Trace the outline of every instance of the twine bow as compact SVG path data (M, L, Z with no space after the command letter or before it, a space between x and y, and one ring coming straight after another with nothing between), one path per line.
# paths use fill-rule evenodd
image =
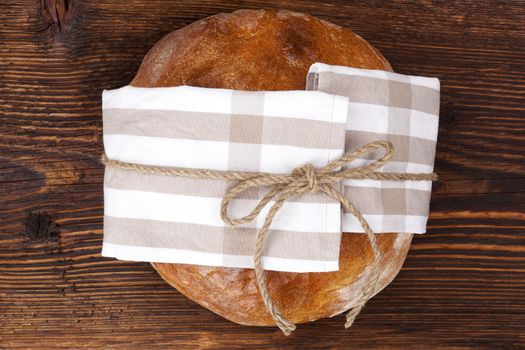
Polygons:
M226 193L221 203L220 214L223 221L229 225L234 226L245 224L253 221L270 202L274 201L265 219L262 228L257 232L254 257L254 269L259 290L266 308L284 334L289 335L296 328L295 324L286 318L272 299L269 293L262 264L263 246L264 240L275 216L287 200L292 197L297 197L309 192L321 192L341 203L345 210L356 217L368 238L374 254L374 262L369 284L360 295L354 307L347 313L345 327L349 328L366 303L375 293L379 277L379 267L381 260L381 253L374 234L368 223L363 216L351 202L332 185L346 179L365 179L399 181L433 181L437 179L437 175L433 173L403 173L381 172L375 171L391 160L394 150L392 143L388 141L375 141L360 147L354 151L345 153L342 157L329 163L320 169L309 164L296 168L289 174L276 174L257 172L246 172L177 168L153 166L110 160L104 155L101 161L107 166L146 173L188 177L228 180L239 180L240 182ZM271 186L271 190L260 200L250 213L243 217L233 219L228 213L229 204L240 194L251 187ZM373 160L368 165L340 170L340 168L365 154L373 152L382 149L386 152L380 159Z

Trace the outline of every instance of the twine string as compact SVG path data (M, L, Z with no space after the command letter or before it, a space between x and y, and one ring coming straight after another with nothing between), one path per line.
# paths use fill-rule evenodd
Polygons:
M367 236L374 255L372 270L367 286L360 294L353 308L347 313L345 327L349 328L367 302L376 291L380 274L381 252L374 233L361 213L344 195L334 188L333 184L345 179L365 179L399 181L435 181L438 176L434 173L401 173L376 171L392 159L394 148L390 141L374 141L345 154L340 158L329 163L325 167L317 168L310 164L296 168L289 174L278 174L259 172L247 172L180 168L146 165L112 160L103 155L102 163L109 167L135 171L143 173L206 179L235 180L240 182L227 191L221 203L220 216L225 223L232 226L242 225L253 221L270 202L274 201L267 214L261 229L257 232L254 257L254 267L258 288L265 306L277 325L288 336L296 327L292 321L286 318L270 296L263 267L263 249L265 238L276 215L288 199L300 196L308 192L321 192L341 203L345 210L356 218ZM228 212L231 201L247 189L261 187L270 186L270 190L247 215L239 218L232 218ZM340 169L361 156L383 149L384 155L364 166Z

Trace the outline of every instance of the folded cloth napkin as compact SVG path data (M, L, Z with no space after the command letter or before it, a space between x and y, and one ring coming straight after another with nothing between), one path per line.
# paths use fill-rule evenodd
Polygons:
M319 168L343 155L349 98L315 91L248 92L183 86L170 88L139 88L128 86L103 93L103 126L105 151L108 158L137 164L204 169L287 173L308 162ZM127 260L251 268L253 264L255 234L262 225L268 209L263 210L255 222L239 227L229 227L220 219L220 204L225 192L233 184L224 180L197 179L148 174L107 167L104 180L105 206L103 256ZM263 269L296 272L333 271L338 269L341 232L341 204L320 193L310 193L286 202L275 218L264 244ZM245 216L268 190L254 190L235 200L231 209L232 217Z
M393 143L395 150L393 159L381 169L386 172L432 173L433 169L438 129L440 84L438 79L415 76L411 76L376 70L370 70L316 63L311 66L307 78L307 90L314 90L349 97L346 139L346 150L351 150L369 142L379 140L387 140ZM344 180L344 194L361 212L374 232L398 232L425 233L428 216L431 188L431 181L412 181ZM342 231L347 232L363 232L362 227L353 215L344 212ZM379 156L370 153L368 158L352 162L351 166L360 166Z

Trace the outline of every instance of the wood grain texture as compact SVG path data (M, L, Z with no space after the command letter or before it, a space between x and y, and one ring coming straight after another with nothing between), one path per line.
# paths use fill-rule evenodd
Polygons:
M525 3L521 1L333 1L327 2L303 1L78 1L55 0L1 1L0 6L0 349L47 348L146 348L215 349L277 348L478 349L525 349ZM442 179L434 188L428 234L415 237L405 267L394 282L370 302L351 330L342 329L343 316L302 325L292 337L283 337L278 329L244 327L228 322L191 302L163 282L149 264L117 261L100 257L102 214L101 120L100 95L102 89L119 87L130 82L147 50L166 33L203 17L240 8L280 8L306 12L352 29L379 48L397 72L438 76L442 83L442 109L436 168Z

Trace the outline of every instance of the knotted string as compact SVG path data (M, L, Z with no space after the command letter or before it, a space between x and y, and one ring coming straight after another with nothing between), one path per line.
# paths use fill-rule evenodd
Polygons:
M269 293L262 263L263 245L265 237L270 228L274 217L286 201L292 197L298 197L308 192L321 192L341 203L345 210L350 213L358 220L369 240L374 256L373 268L366 288L360 294L353 308L347 313L345 327L349 328L366 303L375 293L379 278L379 267L382 259L375 235L366 220L356 207L332 185L346 179L365 179L399 181L434 181L438 176L434 173L406 173L380 172L376 171L391 160L394 150L392 143L388 141L375 141L360 147L353 151L345 153L342 157L329 163L324 167L316 168L309 164L296 168L289 174L276 174L260 172L248 172L179 168L145 165L112 160L103 155L102 162L105 166L145 173L205 179L234 180L240 181L237 185L227 191L221 203L220 214L223 221L228 225L235 226L249 223L257 217L265 206L274 201L256 237L254 260L254 268L258 287L263 301L268 311L285 335L289 335L296 327L294 323L287 319L273 301ZM271 190L260 200L250 213L243 217L233 219L228 213L229 203L248 188L270 186ZM374 160L363 166L339 170L344 166L365 154L371 153L382 148L386 152L380 159Z

